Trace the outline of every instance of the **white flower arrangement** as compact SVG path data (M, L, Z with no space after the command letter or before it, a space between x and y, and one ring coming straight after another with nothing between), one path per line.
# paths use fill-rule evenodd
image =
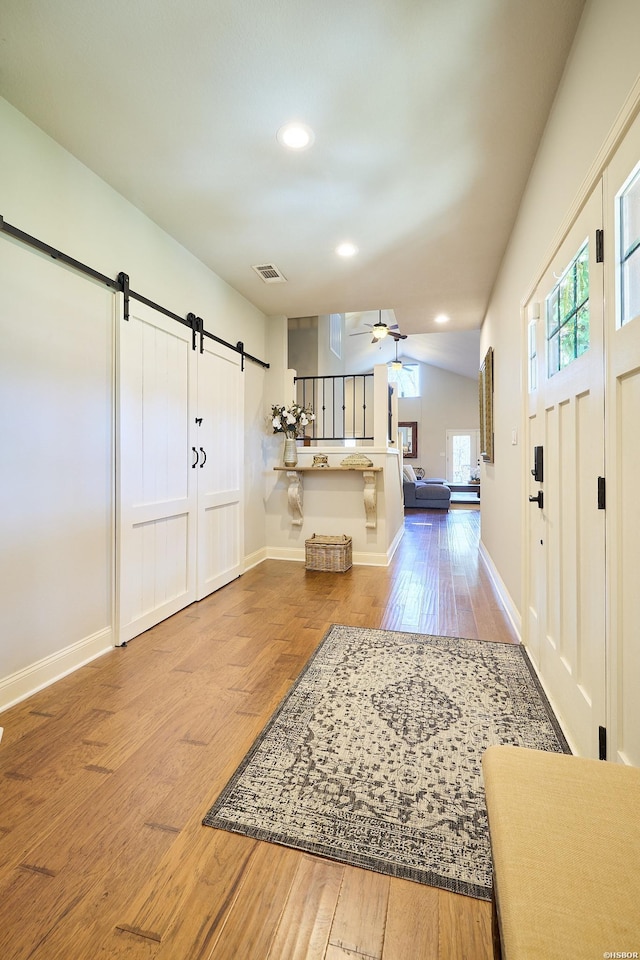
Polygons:
M290 438L295 438L302 435L306 426L316 418L310 407L303 407L298 404L293 404L288 408L284 405L272 405L271 421L273 429L273 433L284 433Z

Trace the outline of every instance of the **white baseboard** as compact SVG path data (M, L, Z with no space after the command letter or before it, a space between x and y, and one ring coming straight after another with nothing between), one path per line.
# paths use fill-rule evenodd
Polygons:
M506 614L517 636L519 642L522 642L522 627L521 616L511 597L507 588L499 574L487 550L482 541L480 541L479 548L479 552L494 587L500 599L504 606Z
M554 698L550 693L544 679L540 673L537 665L526 644L524 646L530 663L542 688L554 714L566 739L572 754L576 757L580 755L576 745L569 733L569 726L565 719L562 711L558 706Z
M388 566L392 553L384 553L353 552L352 560L354 565ZM268 551L266 559L289 560L304 563L306 559L305 550L300 548L279 548L267 548ZM398 544L392 547L394 551Z
M265 560L268 559L267 549L264 547L249 555L244 557L243 566L243 573L257 566Z
M267 547L265 559L288 560L302 562L304 563L305 559L305 552L304 548L284 547Z
M398 530L396 535L387 553L387 564L390 564L401 541L405 533L405 526L404 521Z
M359 553L357 552L353 554L353 561L354 565L383 566L385 567L389 565L391 558L389 552L385 553Z
M112 649L114 645L112 628L108 627L52 654L0 680L0 713Z

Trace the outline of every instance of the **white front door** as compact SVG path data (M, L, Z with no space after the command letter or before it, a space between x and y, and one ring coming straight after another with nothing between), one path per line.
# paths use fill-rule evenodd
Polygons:
M638 498L640 475L640 119L636 119L605 172L605 256L607 312L607 420L607 509L608 567L607 588L609 600L609 697L611 706L608 726L609 758L640 767L640 644L638 639L640 619L640 502Z
M602 189L597 187L553 259L527 308L530 314L540 313L534 328L533 371L526 442L529 503L526 516L527 572L526 584L528 609L524 624L525 641L571 742L582 756L599 756L599 728L605 724L605 511L598 509L598 478L604 475L603 289L603 267L596 259L596 233L602 222ZM536 480L529 471L534 468L534 447L543 447L543 481ZM534 499L543 494L542 510Z
M195 406L197 366L190 329L148 307L131 301L130 320L119 319L118 365L117 530L117 605L120 643L127 641L192 602L196 596L197 500L197 471L192 468L191 415Z
M203 352L198 355L198 395L194 437L198 460L195 470L198 483L198 551L197 598L200 599L242 574L243 546L243 489L244 441L243 380L240 354L204 337Z
M447 429L446 434L446 442L447 454L446 467L447 480L455 484L468 484L473 476L479 476L479 429L463 429L459 430Z

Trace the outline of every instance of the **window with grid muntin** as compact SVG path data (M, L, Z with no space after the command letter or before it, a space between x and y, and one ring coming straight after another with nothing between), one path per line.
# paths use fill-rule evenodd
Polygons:
M589 294L589 244L587 239L546 299L547 359L548 376L551 377L580 356L589 348L590 339Z
M619 266L620 304L620 326L640 315L640 167L619 197Z

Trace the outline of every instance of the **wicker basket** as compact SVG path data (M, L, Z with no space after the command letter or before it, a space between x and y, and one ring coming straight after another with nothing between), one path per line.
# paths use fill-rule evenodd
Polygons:
M306 555L306 569L310 570L330 572L344 572L352 566L352 538L345 535L336 536L318 535L314 534L311 538L305 541Z

